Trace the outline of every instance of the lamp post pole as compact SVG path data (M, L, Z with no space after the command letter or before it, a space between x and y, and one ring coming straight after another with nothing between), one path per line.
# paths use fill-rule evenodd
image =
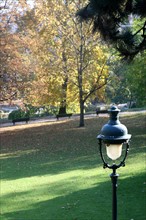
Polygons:
M117 184L118 176L120 176L116 173L116 169L113 169L113 173L110 175L112 183L112 218L113 220L117 220Z

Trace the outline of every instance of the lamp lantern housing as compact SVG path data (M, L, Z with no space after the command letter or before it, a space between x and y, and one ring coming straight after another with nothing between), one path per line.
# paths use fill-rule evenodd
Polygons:
M121 156L122 152L122 147L123 143L126 143L131 137L130 133L129 135L128 132L128 131L125 125L121 124L121 123L119 120L119 114L120 110L114 105L108 110L110 117L110 118L107 124L106 124L102 127L101 132L97 137L100 141L104 141L102 142L106 145L106 149L107 155L110 159L115 160L119 158Z

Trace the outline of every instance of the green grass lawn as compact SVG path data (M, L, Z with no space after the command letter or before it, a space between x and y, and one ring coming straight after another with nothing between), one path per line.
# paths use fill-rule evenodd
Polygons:
M112 189L110 177L111 170L102 168L102 163L99 154L97 136L103 124L107 122L108 118L97 117L90 119L86 119L86 125L83 129L78 127L78 120L69 120L50 123L45 123L22 125L18 125L1 129L1 216L0 220L108 220L112 219ZM146 163L145 157L146 141L146 127L145 123L146 115L142 114L136 114L131 116L121 116L120 121L127 126L129 131L132 135L131 145L128 157L126 162L126 166L121 168L117 171L120 175L118 181L118 220L146 220L146 213L145 209L146 205L146 177L145 173Z

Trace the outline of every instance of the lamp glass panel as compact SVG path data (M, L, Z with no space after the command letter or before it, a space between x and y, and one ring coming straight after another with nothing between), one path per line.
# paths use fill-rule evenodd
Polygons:
M106 145L106 150L107 154L110 159L115 160L117 159L121 156L122 152L122 144L109 144L111 145Z

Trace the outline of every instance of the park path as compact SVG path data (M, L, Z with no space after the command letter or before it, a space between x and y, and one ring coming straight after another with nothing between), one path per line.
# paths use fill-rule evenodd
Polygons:
M35 119L33 119L29 121L29 124L43 123L48 122L53 122L62 121L67 119L66 117L62 118L61 117L58 121L56 118L57 117L52 116L48 116L50 117ZM131 115L143 113L146 113L146 110L142 110L142 111L124 112L120 112L120 115ZM102 117L108 117L108 114L99 114L99 116L98 116L95 114L85 114L85 119L87 118ZM0 128L5 127L7 127L14 126L12 122L5 122L7 123L2 123L0 124ZM79 115L74 115L68 120L73 119L78 119L79 117ZM26 123L22 122L19 122L15 124L18 125L22 125L20 124L24 125Z
M69 119L66 117L63 117L58 120L57 120L55 116L51 116L43 118L33 119L29 120L28 124L34 124L39 123L52 122L63 121L68 119L68 120L73 119L75 119L79 118L79 115L74 115ZM1 122L0 127L5 127L14 126L12 122L7 122L6 123L2 123ZM88 118L97 117L96 114L89 114L84 116L86 117L84 118ZM17 125L22 125L20 124L24 125L26 123L24 122L18 122L14 125L16 126Z

